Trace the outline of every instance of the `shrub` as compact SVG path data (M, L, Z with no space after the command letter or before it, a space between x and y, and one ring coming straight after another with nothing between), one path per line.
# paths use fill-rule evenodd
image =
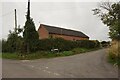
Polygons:
M0 54L2 50L2 41L0 39Z
M88 40L79 40L77 44L79 44L79 47L86 48L94 48L99 45L99 44L94 41Z
M21 53L26 52L26 51L23 38L20 36L19 36L15 33L10 33L7 40L2 40L2 52L6 52L11 53L20 52Z
M8 52L13 53L18 51L20 46L21 40L22 38L15 33L13 32L14 33L10 33L7 40L2 40L2 52Z
M108 51L109 54L108 55L109 61L115 64L116 64L120 65L120 49L118 48L120 48L119 44L120 46L120 41L115 41L117 40L113 41L112 40L112 44L110 48L109 49L109 53Z
M97 48L101 47L101 45L99 41L97 40L95 41L96 45L95 47L99 47Z
M2 52L7 52L7 48L8 50L7 46L8 48L7 44L7 41L6 40L2 40Z
M74 48L72 51L76 54L83 53L89 50L85 48Z
M59 51L66 51L71 50L75 48L92 48L99 47L100 43L99 45L99 41L95 41L85 40L75 41L71 41L65 40L61 38L57 38L53 39L55 38L51 38L49 39L43 39L39 41L38 48L40 50L46 51L50 51L52 49L59 49Z
M38 44L39 50L43 50L50 51L52 49L59 49L59 51L64 51L72 49L73 45L72 47L72 42L70 41L65 40L61 38L57 38L53 39L44 39L39 41L39 46Z
M108 42L106 41L102 41L101 43L102 47L108 47L110 44L109 40Z
M65 40L61 38L52 38L48 39L44 39L36 41L35 40L33 46L35 46L31 48L31 52L33 53L39 51L51 51L51 49L58 49L59 51L60 52L67 51L71 50L75 48L90 48L90 49L92 48L99 47L99 45L100 45L98 41L82 40L77 41L73 41ZM3 43L2 42L3 50L1 51L6 52L15 53L13 52L25 53L27 52L26 45L23 38L19 36L16 36L12 35L11 37L10 35L7 41L4 40L2 41Z

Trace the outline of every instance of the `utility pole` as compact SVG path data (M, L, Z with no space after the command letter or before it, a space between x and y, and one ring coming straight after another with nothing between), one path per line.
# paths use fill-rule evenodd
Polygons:
M16 9L15 10L15 33L17 33L17 20Z

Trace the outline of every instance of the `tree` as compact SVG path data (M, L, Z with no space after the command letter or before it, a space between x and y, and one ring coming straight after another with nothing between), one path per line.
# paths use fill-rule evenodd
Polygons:
M20 46L20 45L22 41L22 37L17 35L19 34L13 31L12 33L11 30L8 36L7 41L3 40L2 41L3 45L2 43L2 49L4 49L3 52L11 52L11 53L15 52L19 52L19 48L23 46Z
M28 3L28 10L26 18L27 20L25 23L23 35L24 40L26 45L27 51L27 53L29 53L33 51L35 51L36 47L36 43L37 43L39 39L38 32L36 31L34 23L32 18L30 18L30 0Z
M109 34L111 39L113 39L120 40L120 2L116 2L112 3L108 2L102 2L104 3L100 4L99 8L94 9L93 12L94 10L94 15L97 15L101 18L102 22L108 26L110 31Z
M94 15L97 15L101 18L102 22L108 26L110 31L109 33L110 37L112 40L113 43L114 41L114 44L112 44L109 50L109 56L108 57L114 62L115 60L115 63L119 65L120 63L120 2L116 2L112 3L108 2L105 2L101 4L100 7L93 10L94 11Z
M0 54L2 50L2 41L0 39Z

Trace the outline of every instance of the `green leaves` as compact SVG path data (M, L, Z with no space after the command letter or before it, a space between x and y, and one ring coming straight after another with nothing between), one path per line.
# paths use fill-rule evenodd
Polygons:
M37 31L36 31L34 23L32 19L28 19L25 24L24 28L23 37L26 45L27 51L28 53L36 51L35 50L35 48L39 39L39 36Z
M120 2L115 3L111 4L108 2L106 3L104 3L100 5L100 8L97 8L91 11L94 11L94 15L97 15L101 18L102 22L108 26L110 30L109 34L110 36L110 38L114 39L118 39L119 41L120 37Z
M95 48L99 48L100 46L100 45L99 41L94 41L86 40L74 41L70 41L59 38L55 38L51 39L44 39L40 40L38 46L36 47L40 48L37 50L47 51L51 51L51 49L59 49L60 53L62 51L68 51L73 49L74 48L88 48L92 49Z

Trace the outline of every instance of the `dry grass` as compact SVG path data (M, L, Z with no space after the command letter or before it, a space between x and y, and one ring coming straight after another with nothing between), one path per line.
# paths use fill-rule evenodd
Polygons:
M108 51L109 55L109 59L112 63L117 64L119 63L120 59L119 55L120 57L120 41L117 41L115 40L111 42L111 46Z
M118 56L119 52L119 48L118 50L119 46L119 41L112 41L111 43L111 47L109 49L109 53L112 53L116 56Z

